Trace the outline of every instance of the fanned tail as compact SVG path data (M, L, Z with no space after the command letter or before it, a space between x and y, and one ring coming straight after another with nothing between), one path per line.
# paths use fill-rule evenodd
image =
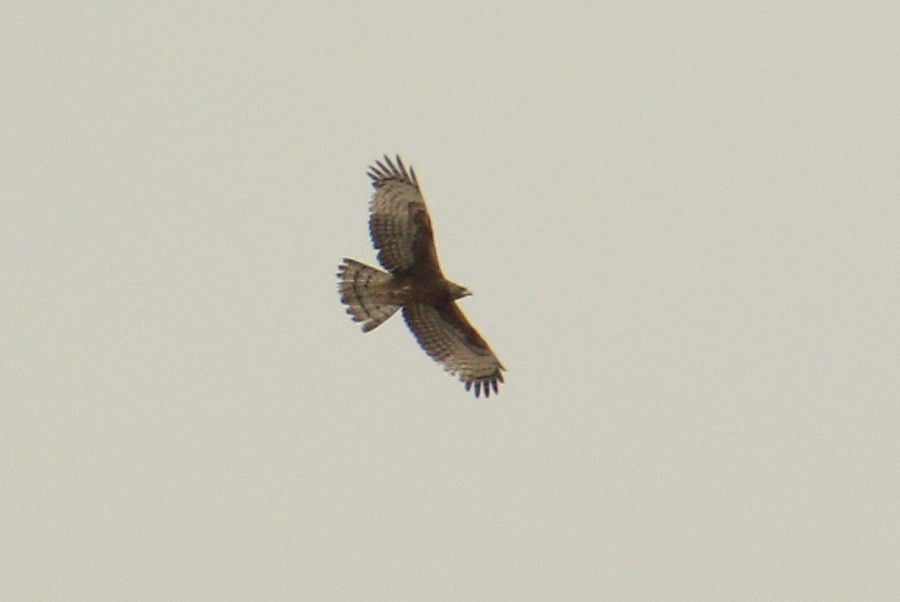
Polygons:
M388 298L392 277L387 273L380 270L351 259L345 258L339 269L337 276L340 281L338 286L341 297L341 302L347 306L347 312L355 322L363 322L362 327L363 332L369 332L388 319L400 308L388 302Z

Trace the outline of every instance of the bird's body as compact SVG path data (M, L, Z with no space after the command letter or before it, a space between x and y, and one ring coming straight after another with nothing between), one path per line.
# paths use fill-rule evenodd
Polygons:
M471 294L467 289L446 279L439 266L430 218L414 171L406 169L398 155L396 164L385 155L384 162L378 161L368 172L375 190L370 206L369 230L380 261L386 272L354 260L345 258L338 271L341 300L354 321L362 322L364 333L374 329L401 308L406 322L422 348L452 374L457 374L468 390L474 386L476 398L483 390L486 396L498 391L498 383L503 382L503 366L484 340L465 318L455 301Z

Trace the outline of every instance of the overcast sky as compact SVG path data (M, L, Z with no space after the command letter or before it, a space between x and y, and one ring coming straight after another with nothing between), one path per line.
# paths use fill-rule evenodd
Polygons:
M489 1L453 4L340 2L147 6L104 3L6 6L0 31L0 410L0 599L243 600L889 599L900 593L900 275L900 10L895 3L699 2L683 6L655 3L504 3ZM474 290L460 305L509 369L497 398L477 400L421 351L398 316L365 335L340 306L334 272L344 256L375 263L367 231L368 165L384 153L398 153L415 167L430 208L446 276Z

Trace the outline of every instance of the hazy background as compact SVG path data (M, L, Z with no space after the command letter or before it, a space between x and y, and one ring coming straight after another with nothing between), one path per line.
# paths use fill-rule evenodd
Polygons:
M0 29L0 310L0 599L90 599L888 599L900 593L900 260L900 10L896 3L720 3L516 4L482 3L270 3L242 9L231 4L7 4ZM339 305L334 274L343 255L374 262L367 231L368 163L395 151L416 167L428 199L445 273L476 292L461 305L510 370L499 397L477 401L423 354L398 317L364 336Z

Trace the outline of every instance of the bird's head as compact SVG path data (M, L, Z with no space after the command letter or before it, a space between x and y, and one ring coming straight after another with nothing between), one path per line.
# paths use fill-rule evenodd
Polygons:
M458 299L469 296L472 294L466 287L454 283L450 283L450 292L453 299Z

